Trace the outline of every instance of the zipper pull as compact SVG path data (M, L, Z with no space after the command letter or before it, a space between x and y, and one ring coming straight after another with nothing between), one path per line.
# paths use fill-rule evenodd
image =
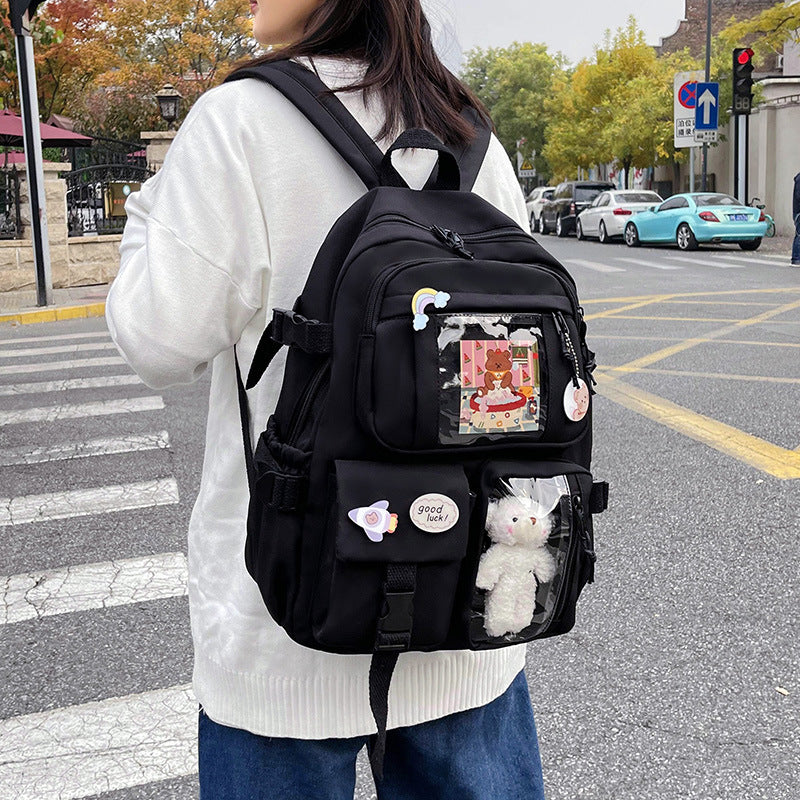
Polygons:
M580 496L576 495L573 499L574 518L585 554L590 563L589 576L587 580L588 583L593 583L594 579L594 567L596 560L596 554L594 550L587 530L584 524L583 509L582 501Z
M561 340L562 348L562 352L565 357L571 364L573 373L572 380L574 386L577 390L580 386L579 379L578 361L565 319L560 311L553 312L554 320Z
M468 259L474 259L474 254L466 249L464 241L461 235L451 230L442 228L436 224L429 227L431 232L442 242L448 246L452 251L461 256Z

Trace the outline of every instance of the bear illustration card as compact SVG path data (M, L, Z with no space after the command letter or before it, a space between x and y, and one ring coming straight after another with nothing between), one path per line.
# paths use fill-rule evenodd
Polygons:
M542 430L544 419L542 378L544 353L539 315L522 314L494 315L483 314L477 315L456 314L439 318L440 388L440 442L445 443L466 443L480 437L495 437L524 433L536 433Z

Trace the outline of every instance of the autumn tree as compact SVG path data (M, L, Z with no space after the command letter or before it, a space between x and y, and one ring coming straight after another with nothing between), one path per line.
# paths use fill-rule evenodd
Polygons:
M551 54L544 44L515 43L506 48L473 49L468 53L460 76L476 93L491 113L499 138L511 158L515 158L518 140L526 140L522 150L524 156L533 157L536 169L546 175L549 169L542 155L547 118L544 101L551 94L554 79L563 71L565 60L561 54Z
M740 21L734 18L719 36L726 44L728 48L745 43L756 51L757 57L772 53L782 53L787 41L800 42L800 2L795 1L791 3L779 2L754 17Z

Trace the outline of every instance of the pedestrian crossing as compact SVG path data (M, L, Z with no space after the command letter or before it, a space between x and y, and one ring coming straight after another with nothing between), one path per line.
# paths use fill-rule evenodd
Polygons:
M739 254L733 251L699 251L693 254L683 254L669 250L647 251L642 253L624 248L604 247L593 259L577 258L571 255L561 256L556 248L552 248L554 253L568 269L585 270L596 273L607 274L654 270L659 271L677 271L693 269L703 270L707 269L734 270L788 268L789 257L776 254ZM594 249L600 248L595 244Z
M50 639L53 651L61 631L86 630L86 653L75 640L67 645L86 670L114 671L115 650L124 647L124 628L117 643L93 640L93 615L124 614L146 602L154 610L185 597L187 590L187 558L180 548L186 529L179 530L172 548L151 552L141 522L180 506L178 479L173 473L173 441L164 423L167 408L163 395L150 393L117 353L106 329L50 335L14 335L14 329L0 327L0 547L12 554L15 567L0 576L0 682L17 686L22 681L49 684L49 676L12 673L25 659L3 649L3 642ZM196 796L196 743L197 705L187 684L188 671L175 669L171 684L137 686L134 694L116 691L80 699L81 674L70 676L78 701L54 687L49 702L5 714L0 723L0 798L7 800L66 800L122 791L162 780L185 780L185 798ZM71 541L91 537L91 558L59 559L59 553L81 552ZM177 622L188 631L188 614ZM117 481L102 480L109 471ZM17 546L25 556L13 557Z

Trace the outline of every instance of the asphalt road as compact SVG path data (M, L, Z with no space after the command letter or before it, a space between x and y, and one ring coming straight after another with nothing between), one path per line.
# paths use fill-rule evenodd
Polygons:
M704 249L695 254L548 238L541 242L569 267L576 278L598 364L595 404L595 475L611 483L611 508L596 520L597 579L580 598L578 624L570 634L530 645L527 665L549 800L795 800L800 796L798 622L800 430L800 271L788 267L788 258L727 248ZM95 798L134 800L197 797L193 744L195 708L189 694L191 652L184 584L186 527L199 484L209 375L191 386L152 392L117 361L102 319L0 328L0 496L11 500L12 515L0 525L0 564L7 577L0 643L0 798ZM362 758L356 797L369 799L374 792ZM97 514L98 491L109 505Z

